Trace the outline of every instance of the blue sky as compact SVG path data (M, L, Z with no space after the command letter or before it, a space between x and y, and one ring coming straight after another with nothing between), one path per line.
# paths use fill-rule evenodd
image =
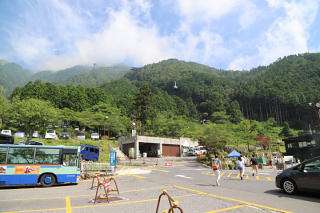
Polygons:
M141 66L170 58L174 58L201 63L220 69L247 70L260 65L267 65L284 56L308 52L320 52L320 0L191 0L96 0L92 1L84 0L0 0L0 59L17 63L29 69L36 70L57 70L80 64L87 65L98 64L108 66L123 62L130 66Z

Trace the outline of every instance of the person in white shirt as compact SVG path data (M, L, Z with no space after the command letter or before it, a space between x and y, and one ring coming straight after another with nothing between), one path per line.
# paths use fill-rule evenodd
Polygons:
M240 173L240 177L242 181L243 180L244 166L244 159L243 161L242 157L238 157L237 166L238 169Z
M219 159L217 154L216 153L215 158L212 159L212 166L213 172L217 177L216 182L216 186L220 186L219 182L220 178L220 173L222 169L222 165L220 159Z

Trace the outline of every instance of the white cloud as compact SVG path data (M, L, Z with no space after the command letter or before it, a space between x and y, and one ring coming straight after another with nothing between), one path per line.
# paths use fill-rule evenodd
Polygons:
M257 55L249 55L245 54L233 59L229 65L229 69L243 69L261 65L268 65L281 57L293 54L303 53L309 51L308 43L310 26L314 22L319 6L319 2L315 0L293 1L277 0L267 0L269 6L276 9L283 9L284 15L279 17L273 21L258 41L256 45L257 51Z
M94 62L110 65L128 60L133 61L134 65L143 65L175 56L174 47L170 45L171 43L168 37L160 37L156 26L152 25L144 26L137 17L141 11L145 15L148 11L149 6L140 0L138 6L142 6L138 9L136 4L133 6L126 1L124 1L124 7L120 10L109 10L109 15L110 17L103 30L94 34L90 34L84 39L79 39L74 42L76 49L74 52L67 55L53 56L42 64L40 64L39 68L45 68L58 69L77 64L90 64Z
M309 29L308 29L313 22L316 16L317 11L319 6L319 2L315 0L297 1L284 2L283 0L281 5L285 12L285 17L280 17L276 19L265 34L264 39L258 47L261 59L262 64L266 64L270 63L274 61L278 58L287 55L301 53L308 51L308 46L307 44L309 36ZM279 7L279 3L276 3L275 7Z
M249 0L223 0L225 1L217 0L200 0L196 1L192 0L178 0L176 7L176 9L179 15L184 18L186 22L190 24L200 22L210 22L213 20L218 20L227 15L232 14L238 14L238 20L237 20L242 28L245 28L249 26L254 23L259 13L259 11L255 5Z

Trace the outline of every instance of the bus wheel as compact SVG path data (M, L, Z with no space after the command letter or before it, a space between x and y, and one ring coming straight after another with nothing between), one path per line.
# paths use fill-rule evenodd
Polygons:
M56 180L53 174L45 174L41 176L40 182L42 186L47 187L53 186L55 184Z

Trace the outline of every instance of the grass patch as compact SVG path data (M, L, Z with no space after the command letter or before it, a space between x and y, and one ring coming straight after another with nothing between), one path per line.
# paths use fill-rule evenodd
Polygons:
M117 147L118 146L118 142L116 141L104 139L105 140L99 140L95 141L91 140L85 140L65 139L41 139L35 138L31 140L41 142L45 145L50 146L55 146L59 145L68 146L79 146L85 144L96 146L100 147L100 151L99 162L109 162L109 154L110 152L108 143L109 144L113 147ZM15 144L16 144L26 139L15 139Z

